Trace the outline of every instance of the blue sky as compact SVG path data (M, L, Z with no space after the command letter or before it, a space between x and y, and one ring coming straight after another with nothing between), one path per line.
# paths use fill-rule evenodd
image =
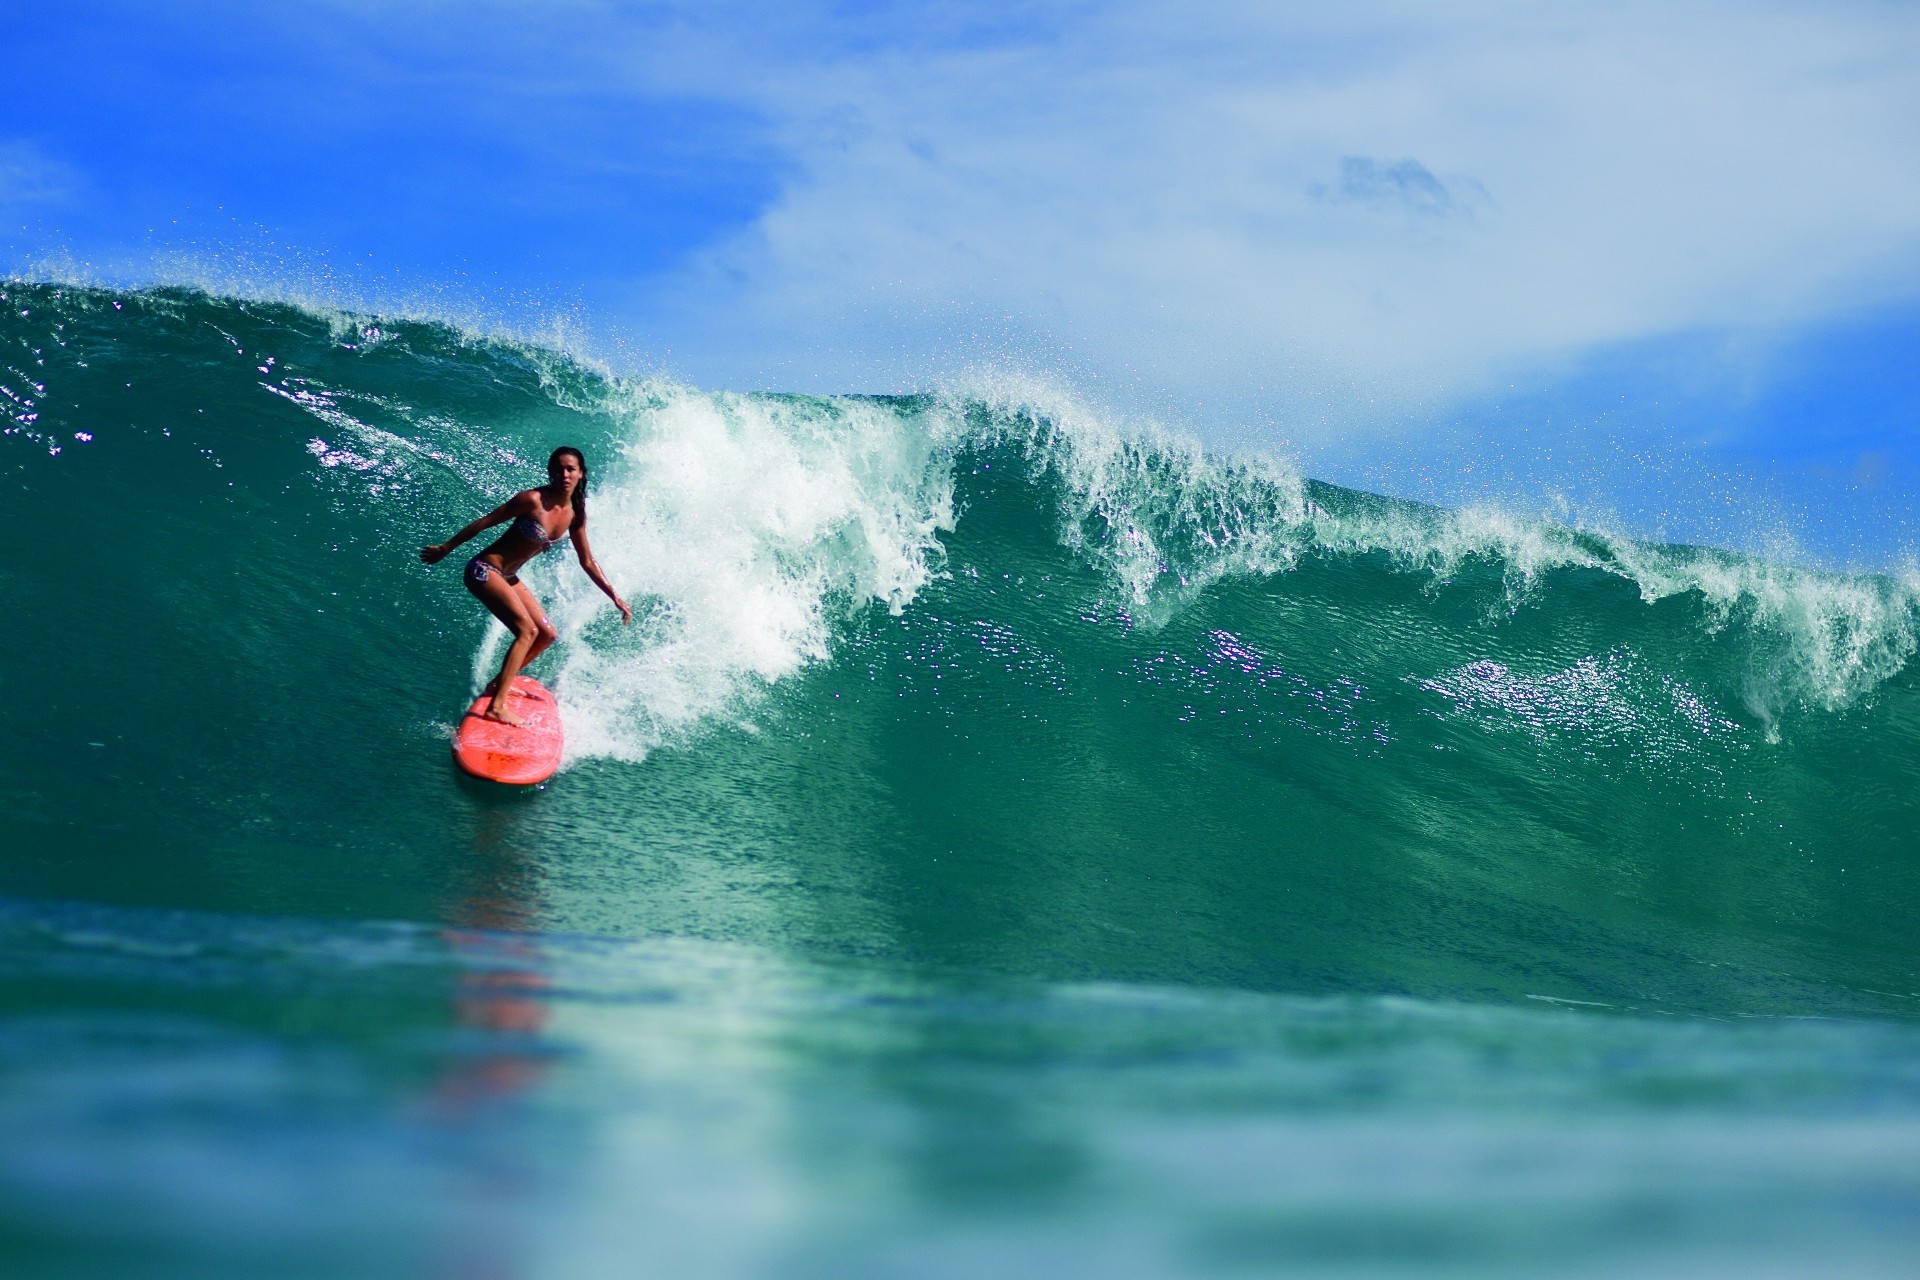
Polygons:
M598 350L711 387L896 391L1010 368L1229 446L1285 449L1321 475L1449 500L1564 501L1639 529L1884 565L1920 541L1920 10L1898 3L1358 3L704 4L365 2L135 4L84 0L15 14L0 105L0 249L10 270L208 283L427 309L532 329L559 313Z

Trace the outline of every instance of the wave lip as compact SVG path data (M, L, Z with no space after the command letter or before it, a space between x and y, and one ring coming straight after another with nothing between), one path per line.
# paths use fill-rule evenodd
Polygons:
M318 467L362 476L361 502L416 501L442 477L458 478L476 505L529 478L547 440L521 442L487 408L488 385L516 387L546 403L539 414L500 402L508 416L556 415L588 433L600 457L594 538L653 607L634 636L607 632L599 599L571 573L540 578L569 636L564 665L584 712L575 752L630 759L709 720L732 720L763 691L833 654L837 620L870 602L898 614L941 578L947 543L968 512L959 492L997 486L1051 528L1061 554L1104 575L1131 622L1157 628L1220 582L1280 579L1308 561L1372 565L1419 580L1422 590L1477 599L1490 619L1567 609L1592 573L1629 584L1644 605L1682 604L1697 652L1741 668L1736 697L1746 714L1772 727L1795 708L1843 713L1907 670L1920 643L1920 567L1887 574L1827 573L1707 548L1663 545L1487 507L1447 510L1317 483L1279 459L1211 453L1186 436L1127 423L1064 391L1030 379L988 374L929 395L883 398L707 393L656 378L627 378L532 341L495 339L455 326L166 290L126 293L15 281L7 285L3 437L55 459L119 429L83 415L46 420L50 386L88 375L74 340L138 367L190 358L210 370L199 386L234 403L267 393L313 420L302 444ZM1635 646L1626 617L1594 654Z

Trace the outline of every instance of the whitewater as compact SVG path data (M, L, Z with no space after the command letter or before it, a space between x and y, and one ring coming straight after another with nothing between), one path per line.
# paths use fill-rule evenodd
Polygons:
M1841 573L1484 507L1442 508L1317 482L1281 459L1217 452L1028 379L990 376L910 396L812 396L699 389L452 325L175 289L122 290L15 281L0 289L0 445L20 548L0 577L22 614L7 643L0 931L0 1260L83 1276L140 1256L159 1274L341 1275L896 1274L1905 1274L1920 1255L1920 992L1911 925L1920 909L1920 570ZM539 478L557 444L585 451L594 552L637 615L626 629L570 558L544 556L525 573L562 635L540 667L566 713L568 761L542 790L502 793L457 776L445 757L456 714L497 664L505 633L416 551Z

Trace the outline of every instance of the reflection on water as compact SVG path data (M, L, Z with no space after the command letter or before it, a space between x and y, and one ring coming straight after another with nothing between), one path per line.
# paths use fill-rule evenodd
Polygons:
M800 963L755 948L680 940L624 942L507 933L476 927L337 926L0 902L0 1267L6 1274L119 1275L116 1259L142 1258L141 1274L492 1277L999 1275L1899 1275L1920 1259L1920 1028L1890 1023L1630 1017L1581 1011L993 981L864 965ZM539 891L514 861L476 857L473 902Z
M451 1056L429 1090L434 1123L452 1128L486 1126L495 1110L537 1090L549 1073L553 1053L545 1034L550 1021L546 959L534 934L516 932L537 917L539 870L523 853L517 798L487 797L476 807L472 864L462 870L463 896L446 915L461 927L440 929L439 938L457 962L453 978L453 1011L456 1025L470 1034L468 1050ZM517 1164L481 1160L463 1169L457 1194L469 1209L470 1228L449 1238L429 1273L438 1280L517 1280L534 1272L527 1258L534 1226L524 1211L536 1187Z
M435 1092L456 1111L493 1098L509 1097L539 1084L548 1065L540 1037L549 1020L543 957L536 936L512 931L526 928L539 915L538 868L525 855L518 839L517 807L494 802L475 808L474 860L463 877L465 894L446 916L461 927L440 930L440 938L461 962L455 977L454 1008L457 1024L484 1034L488 1051L454 1062Z

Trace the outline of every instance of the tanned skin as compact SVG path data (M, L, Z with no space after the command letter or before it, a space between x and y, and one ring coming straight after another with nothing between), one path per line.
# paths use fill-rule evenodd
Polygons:
M509 629L513 637L499 673L489 687L492 696L484 717L511 725L525 724L507 706L514 678L558 638L540 603L524 582L508 582L542 547L511 528L476 558L493 570L478 584L468 579L468 589ZM456 547L484 531L527 515L552 539L569 535L583 570L621 613L624 625L631 622L632 610L603 575L588 543L585 511L575 505L574 497L585 478L585 468L576 450L560 449L549 459L547 485L520 493L459 531L445 542L420 548L420 559L429 565L439 562Z

